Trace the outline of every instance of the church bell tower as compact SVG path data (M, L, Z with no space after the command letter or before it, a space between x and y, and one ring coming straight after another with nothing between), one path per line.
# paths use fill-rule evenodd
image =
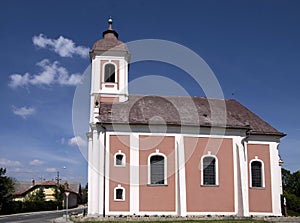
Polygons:
M128 101L128 67L130 58L130 54L126 45L122 42L118 40L118 34L112 27L112 19L108 19L108 29L102 33L103 38L95 42L90 52L91 68L91 80L90 103L90 118L89 122L90 126L90 130L87 134L88 140L88 179L89 185L88 212L89 215L99 215L103 210L103 216L105 215L104 210L104 204L105 198L104 194L105 182L103 176L105 172L105 148L104 144L105 140L105 128L98 124L99 120L99 109L103 103L120 103Z
M108 25L109 25L107 30L103 32L103 38L95 42L90 53L90 57L92 65L91 93L94 100L92 103L94 104L119 102L123 102L128 100L128 67L130 56L127 46L122 42L118 40L118 34L112 27L112 19L108 19Z

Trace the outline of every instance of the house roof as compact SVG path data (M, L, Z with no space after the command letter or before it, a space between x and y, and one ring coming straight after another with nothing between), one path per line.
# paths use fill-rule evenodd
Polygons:
M20 196L24 195L30 191L35 189L36 188L44 186L51 186L53 187L57 185L56 182L52 181L43 181L35 182L34 186L32 183L32 181L25 181L23 182L16 182L14 187L16 192L13 194L16 196ZM64 184L60 184L63 186L65 186L66 191L68 191L74 193L79 194L80 190L80 183L71 183L67 185L69 186L68 187Z
M280 132L234 99L210 99L203 97L171 96L151 96L129 95L128 101L118 103L101 103L99 111L99 123L108 124L137 124L148 125L149 123L156 124L164 124L177 126L218 127L234 128L247 130L251 134L284 136L285 134Z

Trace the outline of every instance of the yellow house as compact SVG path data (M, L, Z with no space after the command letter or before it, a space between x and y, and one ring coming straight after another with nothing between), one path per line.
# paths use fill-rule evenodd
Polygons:
M17 190L14 194L14 201L20 201L25 202L23 201L29 200L30 196L34 195L35 194L42 188L45 196L45 201L54 201L56 200L55 195L55 190L57 187L57 183L53 181L44 181L36 183L33 179L30 185L28 182L20 182L16 184L16 190ZM69 192L68 201L68 208L76 207L78 204L78 199L80 195L80 184L78 183L72 183L69 187L69 185L70 184L66 183L61 186L64 186L66 192ZM67 197L64 197L63 202L65 205L66 198Z

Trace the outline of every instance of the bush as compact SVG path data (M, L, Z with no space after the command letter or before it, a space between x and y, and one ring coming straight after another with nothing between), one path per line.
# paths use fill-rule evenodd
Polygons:
M26 212L45 211L52 210L56 210L57 208L57 202L53 201L27 201L23 202L19 201L11 201L3 205L3 207L1 211L1 214L10 214Z

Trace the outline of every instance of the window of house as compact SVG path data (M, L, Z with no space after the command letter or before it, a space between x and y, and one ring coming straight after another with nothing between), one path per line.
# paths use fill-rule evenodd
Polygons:
M114 200L117 201L125 201L125 188L121 187L121 185L118 185L114 190Z
M104 70L104 82L115 83L116 81L115 72L116 74L116 69L114 64L110 63L109 63L105 65Z
M150 178L150 184L159 185L161 185L166 184L165 179L165 171L166 165L165 167L166 162L165 161L165 157L162 155L151 155L150 158L150 174L149 172Z
M126 158L125 154L120 151L122 150L119 150L114 156L114 165L117 166L123 167L126 166Z
M263 187L263 165L262 161L258 160L254 160L252 161L251 162L251 187Z

